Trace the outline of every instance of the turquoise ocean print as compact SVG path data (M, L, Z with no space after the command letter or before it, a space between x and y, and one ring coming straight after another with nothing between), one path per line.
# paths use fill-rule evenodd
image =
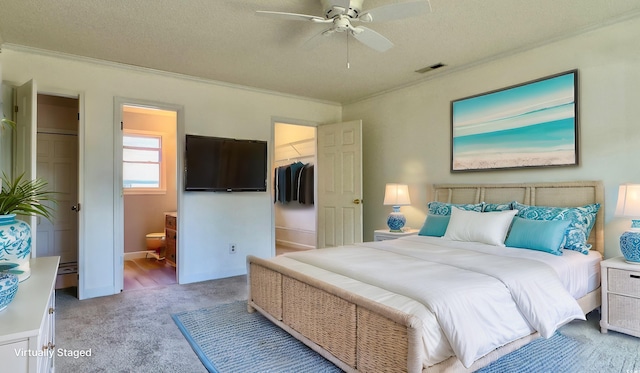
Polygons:
M566 74L497 92L453 102L453 170L458 170L575 164L576 125L574 84L575 72Z

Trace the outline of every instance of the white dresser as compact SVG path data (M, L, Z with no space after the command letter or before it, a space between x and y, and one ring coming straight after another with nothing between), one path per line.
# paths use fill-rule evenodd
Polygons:
M0 371L21 373L22 372L50 372L54 371L55 341L55 301L54 288L59 260L59 256L34 258L30 261L31 276L19 284L16 296L6 309L0 312Z

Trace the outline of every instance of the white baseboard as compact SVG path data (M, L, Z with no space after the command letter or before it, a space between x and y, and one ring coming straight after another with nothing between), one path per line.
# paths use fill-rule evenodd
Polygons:
M275 237L276 245L285 246L296 249L316 249L316 232L314 231L288 227L276 226L275 229Z
M155 253L155 251L151 250L148 250L144 251L128 252L124 253L124 260L130 260L142 258L146 258L150 253Z
M63 274L57 275L56 279L55 288L56 290L71 287L77 287L78 285L78 275L77 273L73 273L71 274Z
M276 246L284 246L290 248L301 250L308 250L317 248L315 246L298 243L279 239L276 239Z

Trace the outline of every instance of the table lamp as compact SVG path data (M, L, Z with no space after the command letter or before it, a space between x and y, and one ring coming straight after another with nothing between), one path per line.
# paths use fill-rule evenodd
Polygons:
M387 224L391 232L401 232L406 222L406 218L400 211L400 206L405 205L411 205L407 184L402 184L388 183L386 186L383 205L392 205L393 209L387 220Z
M640 184L622 184L619 188L618 198L616 207L615 216L633 217L631 228L620 236L620 249L626 261L633 264L640 264Z

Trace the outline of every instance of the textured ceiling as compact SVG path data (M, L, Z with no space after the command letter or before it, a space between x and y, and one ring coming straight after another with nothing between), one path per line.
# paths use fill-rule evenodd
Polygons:
M640 0L431 0L432 12L408 19L366 25L392 41L396 45L385 53L379 53L350 38L348 42L345 34L334 34L312 50L301 48L303 42L323 29L324 25L255 16L256 9L323 16L320 0L102 0L98 1L76 0L0 0L0 40L6 43L88 57L302 96L342 103L352 102L371 95L415 82L478 62L628 18L640 15ZM364 0L364 10L401 1L393 0ZM448 66L426 74L417 74L415 70L441 62ZM347 54L350 66L347 70Z

